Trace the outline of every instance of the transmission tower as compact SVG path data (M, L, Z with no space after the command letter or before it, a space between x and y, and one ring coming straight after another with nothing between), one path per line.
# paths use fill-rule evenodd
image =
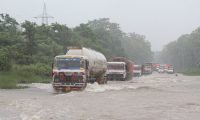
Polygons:
M42 15L40 15L33 18L40 19L42 19L42 24L48 25L48 21L50 18L54 18L54 17L47 14L46 3L44 0L43 11Z

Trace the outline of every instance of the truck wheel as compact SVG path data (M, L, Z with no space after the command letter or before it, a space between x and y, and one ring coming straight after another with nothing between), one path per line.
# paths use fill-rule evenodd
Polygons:
M103 77L101 77L97 78L98 85L99 84L105 84L105 81Z

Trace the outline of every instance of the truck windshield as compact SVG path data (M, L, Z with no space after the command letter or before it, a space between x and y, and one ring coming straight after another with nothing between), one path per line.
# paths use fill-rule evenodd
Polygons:
M134 69L137 70L141 70L141 66L134 66Z
M79 68L84 66L84 65L80 58L56 58L55 61L55 67L57 67L59 69L81 69Z
M110 70L124 70L125 69L123 64L108 64L107 68Z

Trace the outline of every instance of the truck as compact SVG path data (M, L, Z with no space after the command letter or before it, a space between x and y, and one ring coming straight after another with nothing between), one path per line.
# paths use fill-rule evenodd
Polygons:
M160 64L158 63L154 63L152 64L153 68L153 71L158 71L159 70Z
M126 74L127 74L125 80L131 79L133 77L134 73L133 74L134 68L134 62L128 59L129 58L121 57L114 57L112 58L108 61L117 62L125 62Z
M153 68L152 63L144 63L142 66L142 74L152 74L153 70Z
M106 83L106 77L107 64L107 60L103 54L94 50L88 48L82 47L69 47L65 55L61 55L55 56L54 61L52 74L53 80L52 85L55 91L56 90L68 91L73 90L80 90L84 89L87 85L88 82L92 82L90 83L96 82L100 84L102 84Z
M173 74L174 73L174 69L173 65L169 64L167 66L167 73L169 74Z
M167 65L163 64L160 64L158 71L160 73L165 73L165 66Z
M125 80L126 78L126 63L124 62L107 62L107 70L106 74L107 80Z
M142 66L140 65L134 65L134 72L133 70L134 76L136 76L138 77L142 75Z

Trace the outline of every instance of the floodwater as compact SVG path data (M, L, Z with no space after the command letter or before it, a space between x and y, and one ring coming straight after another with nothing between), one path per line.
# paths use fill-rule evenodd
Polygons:
M173 74L162 74L154 73L154 74L138 78L134 78L129 81L110 81L105 85L92 84L88 84L87 88L82 91L75 91L68 93L63 93L55 94L50 84L39 84L41 83L29 84L30 88L26 89L10 90L0 90L0 120L200 120L200 76L186 76L180 75L176 76Z

